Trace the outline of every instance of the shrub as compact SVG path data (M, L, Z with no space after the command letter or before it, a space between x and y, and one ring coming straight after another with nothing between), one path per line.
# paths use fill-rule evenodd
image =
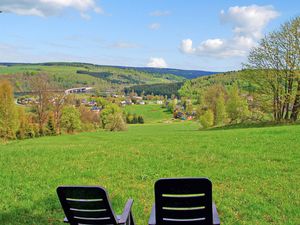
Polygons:
M105 128L108 123L109 123L109 118L110 120L109 116L114 114L121 113L122 115L122 110L118 105L114 104L110 104L106 106L105 107L101 112L100 117L103 129L104 128Z
M121 113L117 112L119 113L114 113L108 116L108 122L105 126L105 130L112 131L122 131L127 130L127 127L125 121L124 121L122 113Z

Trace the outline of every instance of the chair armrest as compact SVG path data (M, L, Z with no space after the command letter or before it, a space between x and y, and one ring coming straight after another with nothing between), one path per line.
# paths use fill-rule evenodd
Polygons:
M216 207L215 203L213 202L212 208L213 212L213 225L220 225L220 221Z
M156 217L155 204L153 204L150 216L148 223L150 225L156 225Z
M129 219L130 219L131 210L133 202L133 199L129 199L126 204L125 206L122 214L119 221L117 222L120 224L126 224L128 220Z
M64 219L64 223L69 223L68 219L67 218L66 216Z

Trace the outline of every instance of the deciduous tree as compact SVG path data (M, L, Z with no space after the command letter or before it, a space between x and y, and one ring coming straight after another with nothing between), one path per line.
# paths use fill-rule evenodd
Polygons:
M287 120L296 120L297 118L300 106L300 79L299 75L300 65L300 17L297 17L292 20L283 24L279 30L268 34L265 38L263 38L258 46L252 49L248 58L249 64L246 66L251 69L245 77L246 79L255 84L262 97L272 102L273 114L274 120L278 121Z
M62 110L62 114L61 123L62 127L66 129L68 133L72 133L76 130L81 128L80 113L77 108L76 108L73 106L67 106Z
M227 119L227 115L224 96L222 93L217 97L216 104L215 121L215 125L221 125L225 124Z
M214 122L214 114L212 110L208 109L201 117L200 115L200 123L203 128L206 129L213 126Z
M34 103L34 107L36 111L39 128L40 135L44 134L44 126L47 120L48 116L47 114L49 109L51 105L50 100L51 99L50 92L51 91L49 79L47 74L38 74L34 75L30 75L29 78L32 91L36 97L36 101Z
M15 138L16 132L18 128L18 120L16 106L14 100L13 89L9 81L1 81L0 84L0 137L4 138L5 139L11 139Z

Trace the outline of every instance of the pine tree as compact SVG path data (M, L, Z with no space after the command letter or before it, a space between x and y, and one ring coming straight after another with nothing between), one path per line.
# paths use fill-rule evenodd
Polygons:
M136 114L134 114L133 117L132 123L135 124L139 123L138 122L138 119Z
M138 123L143 124L144 124L144 120L142 116L138 116Z
M47 133L50 135L55 135L56 133L55 125L54 121L54 117L53 114L50 114L48 119L47 126Z

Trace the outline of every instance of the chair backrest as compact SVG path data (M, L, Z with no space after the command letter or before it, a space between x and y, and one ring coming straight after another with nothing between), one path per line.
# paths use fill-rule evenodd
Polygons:
M112 209L107 193L105 189L101 187L89 186L61 186L57 188L57 193L62 206L66 216L68 220L71 225L84 224L97 224L116 225L117 223L116 217Z
M182 178L176 179L170 178L168 179L162 179L158 180L155 184L155 198L156 220L156 225L212 225L212 185L211 181L205 178Z

